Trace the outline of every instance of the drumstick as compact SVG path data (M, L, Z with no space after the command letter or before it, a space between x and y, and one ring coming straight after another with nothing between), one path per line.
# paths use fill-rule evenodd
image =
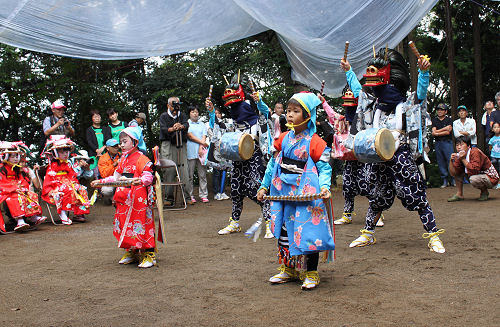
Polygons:
M375 47L374 45L372 46L373 52L373 57L376 58L376 54Z
M345 42L344 57L343 56L344 63L347 59L347 57L349 46L349 41L347 41Z
M213 85L210 85L209 93L208 98L209 99L211 99L213 87Z
M325 80L322 80L321 88L320 93L322 95L323 95L325 84Z
M227 85L229 85L230 84L227 79L225 75L223 75L223 77Z
M253 82L250 78L249 83L250 81L250 87L253 95L255 92L256 94L256 90Z
M310 194L296 195L276 196L272 196L264 195L263 199L265 200L280 201L310 201L320 199L322 195L319 193L315 193L317 194Z
M421 58L419 57L421 56L413 41L411 41L410 40L409 45L412 51L417 58Z
M121 181L105 182L104 182L96 184L94 187L97 188L101 188L106 186L113 187L124 187L131 186L132 184L132 180L125 180Z

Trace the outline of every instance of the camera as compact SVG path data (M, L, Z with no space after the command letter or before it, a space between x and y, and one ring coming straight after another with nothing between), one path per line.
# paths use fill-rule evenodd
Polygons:
M171 105L172 105L172 108L178 111L180 110L181 103L179 102L174 101Z

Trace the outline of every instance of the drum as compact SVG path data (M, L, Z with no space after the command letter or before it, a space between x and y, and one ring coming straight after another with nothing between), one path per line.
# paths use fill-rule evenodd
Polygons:
M221 138L220 143L220 153L223 158L234 161L244 161L250 159L254 153L255 145L254 141L251 135L237 131L238 132L232 132L224 133Z
M380 162L391 160L395 152L395 140L390 130L383 128L379 129L375 128L370 128L357 133L354 139L354 154L359 161L367 163Z

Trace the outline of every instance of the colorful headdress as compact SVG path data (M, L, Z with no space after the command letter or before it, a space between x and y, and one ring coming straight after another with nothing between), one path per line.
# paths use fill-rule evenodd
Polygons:
M69 138L64 135L51 135L48 140L47 140L44 148L42 152L42 156L50 159L52 157L56 157L58 156L57 151L57 149L68 148L71 152L74 151L75 147L75 143Z
M316 108L321 102L317 96L312 93L308 92L300 92L302 93L297 93L292 96L290 100L294 100L298 102L303 107L310 116L308 123L308 128L312 133L316 133ZM288 126L292 128L295 126Z
M138 127L128 127L123 130L119 134L124 133L126 134L138 142L137 148L144 153L147 152L146 144L145 144L143 136L142 129Z
M239 72L233 76L229 84L226 79L227 84L222 98L224 101L224 106L228 107L232 104L244 101L247 99L251 99L250 95L252 92L249 84L250 82L249 78L246 75L240 76L240 72Z
M354 98L354 94L347 84L343 91L342 101L343 100L344 101L342 105L342 106L347 107L357 107L358 103L358 100L355 96Z
M11 142L4 141L0 141L0 157L2 161L6 160L6 155L10 153L19 153L22 157L26 156L29 152L29 150L25 143L21 141Z
M365 86L369 86L374 87L383 85L392 84L399 90L402 95L405 95L410 85L408 64L406 62L403 56L398 52L392 49L385 48L381 48L374 58L369 60L367 64L366 74L363 75L366 80Z

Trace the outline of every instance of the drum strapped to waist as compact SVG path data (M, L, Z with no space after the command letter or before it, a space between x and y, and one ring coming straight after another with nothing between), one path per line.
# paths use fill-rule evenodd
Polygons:
M371 128L369 129L363 130L357 133L354 139L354 155L359 161L367 163L373 163L387 161L392 159L396 150L395 147L395 140L390 130L386 128L376 129L378 128Z
M220 142L220 153L223 158L234 161L243 161L247 160L251 158L254 152L255 148L255 143L253 137L249 134L237 131L235 132L229 132L222 135Z

